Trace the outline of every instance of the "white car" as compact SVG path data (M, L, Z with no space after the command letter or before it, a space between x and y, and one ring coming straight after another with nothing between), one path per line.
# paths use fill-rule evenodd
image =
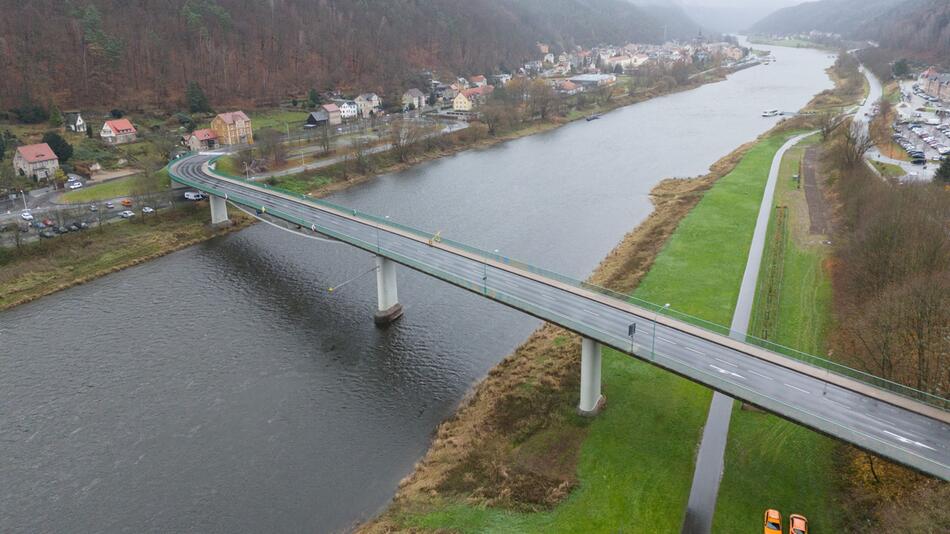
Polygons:
M31 221L35 218L29 210L23 210L20 215L21 218L26 221Z
M188 200L197 201L203 200L205 197L201 192L193 191L189 191L184 193L184 198Z
M69 182L68 187L69 189L73 190L81 188L83 186L82 182L78 181L72 181L74 182Z
M128 219L134 217L135 213L130 210L125 210L119 213L122 218Z
M150 214L155 212L156 211L152 208L148 206L146 206L142 208L142 213L145 214Z

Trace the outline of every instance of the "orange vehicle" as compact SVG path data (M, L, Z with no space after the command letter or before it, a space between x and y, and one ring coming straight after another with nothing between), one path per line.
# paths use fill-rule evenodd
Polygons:
M131 207L133 203L132 202L131 200L126 198L127 199L124 199L120 202L122 206L129 207Z
M793 514L789 516L789 534L808 534L808 524L807 520L804 516L797 514Z
M781 515L777 510L771 509L765 510L764 519L764 534L783 534L782 527Z

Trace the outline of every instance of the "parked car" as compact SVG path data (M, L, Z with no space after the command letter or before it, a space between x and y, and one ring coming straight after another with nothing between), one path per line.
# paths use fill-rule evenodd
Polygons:
M155 212L156 211L152 208L148 206L146 206L142 208L142 213L145 214L150 214Z
M184 198L188 200L197 201L203 200L205 197L203 193L196 191L189 191L184 193Z
M97 212L98 210L98 206L94 204L89 206L89 210L92 212Z
M804 516L797 514L793 514L789 516L789 534L808 534L808 524L807 520Z
M57 235L53 232L49 230L45 230L39 233L40 237L45 238L52 238L56 236Z
M764 518L764 534L783 534L781 516L779 512L773 509L769 509L765 511Z
M73 181L68 184L68 188L72 190L78 189L82 187L83 186L82 182L78 181Z
M127 207L131 207L133 204L131 200L126 198L127 199L123 199L120 201L121 205Z
M132 218L136 214L130 210L125 210L119 213L122 218L128 219Z
M106 202L105 205L107 209L113 209L115 206L113 202L109 201L110 202Z
M23 210L20 215L21 219L25 220L26 221L32 221L34 218L32 214L29 210Z

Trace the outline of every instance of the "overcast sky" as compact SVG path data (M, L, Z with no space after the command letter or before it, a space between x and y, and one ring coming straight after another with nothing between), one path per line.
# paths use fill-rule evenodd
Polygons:
M806 0L679 0L680 5L693 6L720 7L736 7L760 9L776 9L804 2Z

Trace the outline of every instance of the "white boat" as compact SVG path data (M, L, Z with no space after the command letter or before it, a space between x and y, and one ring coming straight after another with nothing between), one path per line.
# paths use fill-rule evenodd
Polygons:
M774 117L779 115L780 114L779 110L775 109L769 109L771 110L766 110L762 112L762 117Z

